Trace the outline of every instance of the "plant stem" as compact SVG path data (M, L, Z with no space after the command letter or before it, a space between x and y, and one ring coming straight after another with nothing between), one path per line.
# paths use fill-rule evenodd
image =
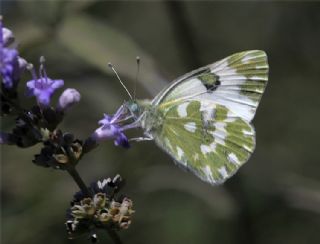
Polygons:
M75 167L71 166L73 167L68 168L67 170L70 175L74 180L84 194L89 197L89 196L93 195L91 193L82 179L77 171Z
M118 235L113 229L107 228L106 230L108 233L110 237L113 241L115 244L122 244L122 242L119 236Z

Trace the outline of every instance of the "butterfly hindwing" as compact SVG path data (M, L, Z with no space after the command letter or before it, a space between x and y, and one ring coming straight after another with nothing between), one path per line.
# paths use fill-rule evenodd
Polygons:
M212 184L218 184L222 183L236 172L239 167L246 162L253 151L255 146L255 135L253 127L233 113L225 106L209 103L205 101L190 100L182 103L173 104L164 111L159 111L164 117L161 129L155 132L154 137L157 144L173 157L179 165L188 169L203 180Z

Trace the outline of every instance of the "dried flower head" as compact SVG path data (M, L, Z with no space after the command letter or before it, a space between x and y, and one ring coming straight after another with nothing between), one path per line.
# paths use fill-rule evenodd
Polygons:
M92 194L92 196L86 196L83 192L79 192L74 195L74 199L71 203L71 207L67 211L67 217L66 226L70 239L79 234L88 233L97 228L104 229L109 228L115 230L127 229L130 225L131 221L131 215L134 213L132 200L130 198L117 194L124 183L120 176L118 175L112 180L109 178L93 183L89 188L89 190Z
M13 129L11 133L8 133L8 139L2 144L16 145L24 148L32 146L40 142L45 141L49 138L50 133L54 131L57 125L62 121L63 117L63 113L52 108L48 107L42 109L38 106L33 106L30 110L21 112L16 119L16 125Z
M55 169L60 169L64 170L69 168L68 167L76 165L83 154L82 147L82 141L75 139L73 135L69 133L62 134L61 130L57 130L52 133L48 133L48 140L44 141L44 146L39 154L35 155L34 163L40 166L47 167L51 167Z

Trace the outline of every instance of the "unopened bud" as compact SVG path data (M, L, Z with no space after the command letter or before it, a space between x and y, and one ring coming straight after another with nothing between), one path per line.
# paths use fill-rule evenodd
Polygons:
M71 88L68 88L62 93L59 99L58 105L58 109L64 111L71 107L73 105L79 102L81 97L80 93L75 89Z
M28 64L26 60L20 57L18 57L18 61L19 67L21 73L25 70Z
M2 28L3 40L3 46L6 47L10 46L13 42L14 42L15 38L11 30L10 30L6 28Z

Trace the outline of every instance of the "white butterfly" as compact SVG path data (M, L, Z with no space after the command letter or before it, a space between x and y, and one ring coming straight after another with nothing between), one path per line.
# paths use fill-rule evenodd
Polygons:
M212 184L220 184L233 175L249 158L255 147L255 132L251 123L268 80L268 64L265 52L257 50L252 50L234 54L222 60L198 69L184 75L175 80L152 100L130 100L124 105L135 118L135 124L141 127L147 136L136 140L147 140L154 139L157 145L170 155L178 165L189 170L203 180Z

